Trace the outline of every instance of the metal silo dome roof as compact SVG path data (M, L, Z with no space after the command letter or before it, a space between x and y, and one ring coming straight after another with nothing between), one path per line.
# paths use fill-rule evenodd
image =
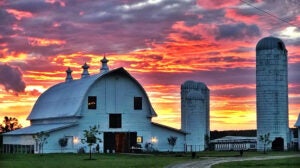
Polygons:
M284 42L281 39L271 36L263 38L257 43L256 47L256 51L261 50L265 50L274 49L276 48L282 50L286 50Z
M190 80L186 81L181 85L182 90L183 89L196 89L207 88L207 87L204 83L200 82L197 82Z
M187 98L188 99L196 100L200 100L204 99L204 97L200 91L192 91L188 93Z

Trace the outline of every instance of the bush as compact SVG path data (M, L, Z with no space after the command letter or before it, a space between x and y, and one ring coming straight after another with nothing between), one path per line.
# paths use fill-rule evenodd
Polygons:
M60 138L58 142L59 142L59 143L62 148L67 146L68 142L68 138L64 137L65 138Z
M84 147L80 147L77 152L79 154L84 154L85 152Z

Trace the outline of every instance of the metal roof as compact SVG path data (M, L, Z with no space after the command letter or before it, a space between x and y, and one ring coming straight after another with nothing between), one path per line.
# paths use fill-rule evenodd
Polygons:
M253 137L237 136L227 136L220 138L209 141L212 143L223 143L221 142L225 143L224 142L228 143L237 142L255 142L257 141L257 137Z
M71 81L67 82L63 82L53 86L40 95L27 119L30 120L50 118L67 117L75 116L79 116L80 108L85 95L91 85L101 76L99 75L94 75L89 77Z
M40 95L27 119L30 120L46 119L55 118L62 118L67 117L82 116L80 114L83 101L89 89L97 80L101 80L102 77L116 73L124 74L131 78L140 88L144 93L150 106L150 112L149 117L157 116L156 112L153 109L147 94L144 89L137 80L130 75L123 67L109 71L106 73L102 73L79 79L60 83L50 88Z
M182 89L194 89L198 90L203 89L208 89L208 87L206 86L207 85L201 82L197 82L192 80L188 80L184 82L181 86Z
M160 128L162 128L173 131L183 134L187 134L187 133L180 129L178 129L164 125L158 123L152 122L151 123L151 124Z
M283 41L281 39L271 36L263 38L257 43L256 47L256 51L261 50L268 50L277 48L278 49L282 50L286 50L286 48Z
M74 123L66 123L64 124L35 124L24 128L18 129L17 130L5 133L2 135L33 135L39 132L50 132L61 129L70 127L78 124Z

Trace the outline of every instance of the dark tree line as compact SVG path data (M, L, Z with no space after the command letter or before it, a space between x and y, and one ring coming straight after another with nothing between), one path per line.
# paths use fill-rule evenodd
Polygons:
M0 133L4 133L12 131L18 129L22 128L22 126L18 121L18 119L13 117L9 117L5 116L1 124L0 125Z
M232 130L224 131L220 131L214 130L216 131L211 131L210 134L210 138L211 140L224 137L225 136L241 136L256 137L257 133L256 134L256 130Z

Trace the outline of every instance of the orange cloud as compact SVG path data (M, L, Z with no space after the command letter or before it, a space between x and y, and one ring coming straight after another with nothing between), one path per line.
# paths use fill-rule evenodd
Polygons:
M17 20L20 20L24 18L28 18L33 17L32 13L23 11L21 11L14 9L6 9L7 12L13 15L14 15Z
M229 9L226 9L225 17L230 19L236 22L246 22L248 24L260 24L264 23L260 21L259 18L261 16L256 15L256 13L252 13L246 14L239 13L239 10L231 8L227 8ZM249 10L249 9L253 10L253 8L249 7L248 8L244 8L244 10ZM242 10L241 8L240 10Z
M58 3L60 3L58 4L62 7L65 7L66 5L64 1L62 0L45 0L45 2L53 4Z
M25 61L28 57L26 53L22 53L12 52L9 53L7 48L3 48L5 49L0 50L0 54L4 56L1 57L0 55L0 62L4 63L15 62L21 62Z
M206 9L218 9L226 7L234 6L240 3L240 1L238 0L232 0L228 1L220 0L198 0L197 3L200 6Z
M31 46L42 46L57 45L62 45L66 43L66 41L62 40L49 39L41 38L32 37L28 37L28 41Z

